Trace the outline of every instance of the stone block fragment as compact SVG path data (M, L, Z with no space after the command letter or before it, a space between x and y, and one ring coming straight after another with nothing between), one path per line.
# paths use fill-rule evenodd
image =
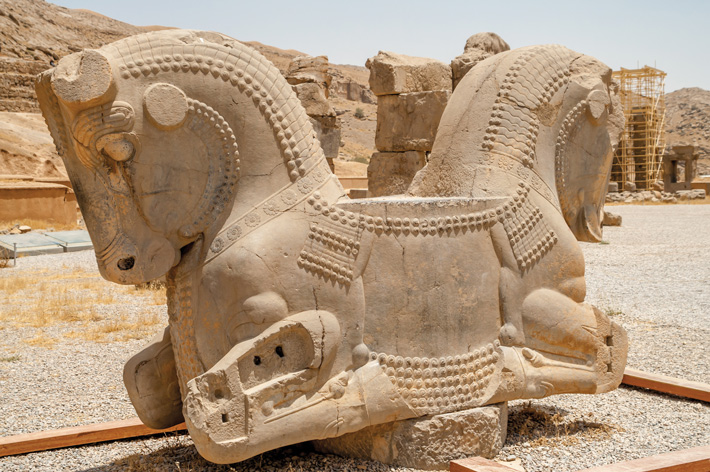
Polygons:
M624 190L630 192L636 192L637 188L635 183L630 181L628 181L624 183Z
M328 72L329 61L327 56L296 56L292 61L286 74L287 81L292 85L307 83L313 83L318 84L326 90L325 94L327 95L327 90L331 83L332 77Z
M368 189L364 188L353 188L348 190L348 196L352 199L354 199L367 198L368 194Z
M335 116L335 111L329 103L322 87L315 83L302 83L292 86L303 106L309 116Z
M419 92L396 95L387 95L378 97L378 116L375 143L378 151L406 151L410 150L425 151L431 151L436 132L442 115L450 96L450 91L437 91L433 92Z
M390 195L402 194L406 191L414 176L426 163L425 152L419 151L407 151L405 152L377 152L373 154L368 167L368 197L376 197Z
M622 222L622 219L621 215L606 211L604 211L603 224L605 226L621 226Z
M618 193L619 191L619 187L618 182L609 182L607 190L607 193Z
M428 91L451 90L451 67L434 59L408 56L384 51L380 51L377 56L367 60L366 65L370 71L369 85L372 91L376 96L385 95Z
M464 53L454 59L451 63L453 88L455 89L458 84L465 74L478 63L496 54L510 50L509 46L501 37L494 33L488 32L483 33L478 33L468 38L464 49Z
M311 116L309 117L320 143L326 158L336 158L339 152L341 137L341 130L335 116Z
M345 80L343 81L337 81L332 84L331 89L336 95L351 101L358 101L369 104L377 104L377 99L370 89L352 80Z
M359 431L334 438L314 442L316 450L329 453L378 461L383 463L424 470L435 470L448 469L448 465L451 460L473 456L493 458L504 442L507 432L507 404L501 403L447 414L427 416L415 419L399 421L365 428Z

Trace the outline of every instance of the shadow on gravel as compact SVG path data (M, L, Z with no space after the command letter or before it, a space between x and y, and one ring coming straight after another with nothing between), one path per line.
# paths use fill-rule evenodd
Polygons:
M533 404L531 401L509 407L507 441L506 446L528 443L529 446L564 446L576 444L581 441L609 439L613 432L622 430L618 426L596 422L591 417L587 419L572 416L570 412L562 408Z
M139 446L142 452L124 457L105 465L81 470L84 472L247 472L260 471L281 472L322 471L343 472L357 470L366 470L370 472L388 472L392 470L400 470L375 462L343 458L337 456L321 454L314 451L310 443L303 443L271 451L239 463L228 465L221 465L208 462L199 455L189 436L183 434L167 435L162 441L134 441L143 443Z

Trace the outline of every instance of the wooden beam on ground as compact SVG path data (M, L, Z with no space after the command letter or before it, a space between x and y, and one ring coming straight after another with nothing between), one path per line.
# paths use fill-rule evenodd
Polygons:
M657 455L630 461L621 462L605 466L586 469L579 472L706 472L710 471L710 446L703 446L695 448L677 451L665 454Z
M167 429L157 430L145 426L138 417L130 419L38 432L5 437L0 438L0 457L74 446L139 437L176 431L186 430L185 422Z
M679 396L703 401L710 402L710 385L702 383L651 373L641 371L629 368L626 368L622 381L624 384L648 389Z
M480 457L472 457L463 459L455 460L450 462L450 472L518 472L517 470L506 466L500 463Z

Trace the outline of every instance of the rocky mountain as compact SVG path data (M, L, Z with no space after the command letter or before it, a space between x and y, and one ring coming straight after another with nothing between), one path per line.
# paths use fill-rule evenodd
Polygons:
M710 174L710 91L699 88L685 88L673 92L666 95L666 134L668 146L677 145L696 145L699 153L698 174Z
M40 0L0 0L0 111L13 111L34 112L38 110L33 88L34 76L49 67L61 57L87 47L95 48L124 37L142 32L152 28L139 28L87 10L72 10Z
M0 112L38 112L38 107L34 94L34 77L65 55L87 48L96 48L124 37L142 32L165 28L161 26L138 27L112 19L91 11L69 9L40 0L0 0ZM347 173L364 173L366 161L374 150L374 137L376 125L376 98L368 88L369 71L362 66L330 64L328 72L333 78L329 88L331 102L341 120L342 130L340 158L347 161L359 161L361 168L348 167ZM40 116L18 116L2 113L0 119L5 125L0 126L0 174L19 173L37 175L53 175L64 170L61 161L51 149L51 143L39 139L37 147L26 146L21 150L17 143L43 132ZM699 169L701 174L710 174L710 91L697 88L685 88L666 95L666 127L668 144L694 144L698 146L700 156ZM245 42L258 50L285 73L293 58L305 54L297 50L277 48L254 41ZM321 51L311 51L315 56Z
M135 26L86 10L69 9L40 0L0 0L0 174L26 174L38 176L53 176L64 171L61 161L54 151L40 115L31 115L39 112L34 91L34 77L51 66L61 57L86 48L97 48L124 37L148 31L167 28L162 26ZM369 155L374 148L374 110L376 101L367 84L368 72L364 67L331 65L329 71L333 77L330 92L343 122L343 156L347 159ZM286 72L292 59L305 54L295 50L286 50L251 41L246 43L259 51L275 64L282 72ZM361 107L365 109L365 118L355 118L355 111Z

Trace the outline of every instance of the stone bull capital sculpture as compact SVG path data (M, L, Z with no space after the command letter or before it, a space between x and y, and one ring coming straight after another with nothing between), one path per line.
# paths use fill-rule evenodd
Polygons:
M103 47L68 56L38 78L37 92L41 107L76 192L104 278L120 284L136 284L167 274L169 328L126 364L124 380L137 413L149 427L166 427L184 420L201 455L217 463L237 462L277 447L313 439L321 449L419 467L439 467L453 457L468 454L494 455L505 439L506 401L565 393L601 393L617 388L624 370L627 345L624 330L585 302L584 260L576 239L598 241L604 195L622 117L609 69L596 60L559 46L530 47L501 53L478 64L459 84L444 113L429 164L416 176L406 195L350 201L329 167L300 101L275 67L260 54L230 38L214 33L171 30L131 37Z

